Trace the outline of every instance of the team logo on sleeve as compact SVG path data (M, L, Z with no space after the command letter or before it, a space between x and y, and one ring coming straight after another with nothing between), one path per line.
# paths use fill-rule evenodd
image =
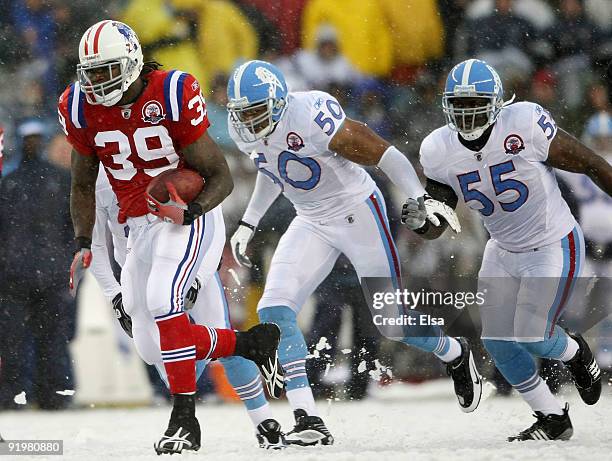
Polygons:
M288 149L292 151L296 152L303 148L304 144L303 140L298 134L294 132L290 132L287 136L287 139Z
M519 135L514 134L510 134L510 135L506 137L504 143L505 153L509 155L516 155L526 148L522 139Z
M148 102L143 106L142 113L142 118L144 122L150 123L154 125L158 124L165 119L165 115L163 111L163 106L157 101L153 100Z

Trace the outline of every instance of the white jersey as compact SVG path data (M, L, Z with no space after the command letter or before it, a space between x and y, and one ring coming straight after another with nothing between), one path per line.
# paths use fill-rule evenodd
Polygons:
M568 185L578 204L579 219L586 239L601 245L606 245L612 243L612 198L604 192L586 175L568 172L564 171L560 171L560 176ZM612 165L612 154L602 155Z
M473 152L461 144L456 133L447 126L435 130L422 142L420 156L425 175L435 181L449 185L468 207L479 211L490 235L503 249L520 252L543 246L562 239L576 226L576 222L561 194L552 168L544 163L547 159L549 147L557 131L554 121L548 112L536 104L528 102L521 102L504 107L500 113L487 143L479 153Z
M239 138L231 123L229 123L230 135L240 150L251 156L260 172L272 179L281 189L283 193L294 205L299 216L314 219L326 219L340 215L363 203L376 187L374 181L362 167L329 150L329 143L343 123L346 117L340 105L335 98L325 92L310 91L288 93L286 111L273 132L266 140L261 140L251 143L245 143Z

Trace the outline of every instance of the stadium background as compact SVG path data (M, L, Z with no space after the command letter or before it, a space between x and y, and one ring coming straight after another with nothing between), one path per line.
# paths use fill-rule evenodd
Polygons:
M600 112L611 113L608 67L612 54L612 4L607 0L275 0L142 0L122 1L0 0L0 124L4 130L4 177L20 170L27 138L42 136L40 154L62 172L39 179L65 191L70 150L56 121L55 106L58 94L75 76L78 40L89 25L109 17L127 22L138 33L147 59L156 59L167 69L178 68L196 75L204 88L212 135L224 149L237 187L224 205L228 239L246 207L255 172L247 157L236 151L227 133L225 85L230 71L238 62L259 57L276 63L284 71L293 90L320 89L335 94L350 117L362 120L405 152L416 164L420 140L431 130L444 123L440 107L440 88L451 65L466 57L483 57L497 67L505 83L505 95L538 102L552 111L558 124L580 137L587 119ZM42 210L52 202L24 191L41 184L24 184L23 201L40 203L40 208L8 204L0 197L0 277L5 281L20 270L19 282L0 283L0 333L5 339L16 322L23 322L23 366L17 383L0 370L0 410L32 408L58 409L85 404L145 403L163 399L163 388L154 394L146 383L150 378L112 318L112 310L89 278L75 306L65 294L71 234L70 224L59 222L57 228L28 229L12 226L13 220L41 221L49 218ZM359 327L361 292L347 262L340 259L335 270L313 298L302 318L313 353L310 372L321 398L362 399L373 379L418 381L444 376L441 366L424 355L378 338ZM435 280L436 285L451 290L477 274L486 234L477 217L459 210L465 231L459 236L426 243L398 225L397 218L402 199L392 187L386 187L390 217L407 279ZM254 309L265 279L266 267L278 239L293 215L292 207L284 200L263 221L252 248L257 268L251 271L236 267L227 248L221 275L226 285L235 329L246 327L255 321ZM200 382L202 397L208 400L233 398L218 369L212 366L210 376ZM26 286L36 286L41 296L30 307L37 315L18 315L14 295ZM65 258L39 258L42 245L65 249ZM47 379L45 363L60 373L53 390L40 384ZM60 343L37 333L58 323ZM51 309L45 295L47 289L62 293L52 301L63 306ZM19 251L8 252L8 242L19 241ZM41 271L50 276L31 277L23 274ZM26 396L14 399L22 389Z

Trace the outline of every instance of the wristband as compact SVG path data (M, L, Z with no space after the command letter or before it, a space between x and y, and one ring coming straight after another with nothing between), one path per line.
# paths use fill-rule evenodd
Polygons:
M92 240L88 237L81 236L74 238L75 249L76 247L76 252L77 252L84 248L89 249L91 249Z
M253 225L246 222L242 220L241 219L238 223L239 227L241 225L246 227L250 229L254 232L256 231L256 226L253 226Z

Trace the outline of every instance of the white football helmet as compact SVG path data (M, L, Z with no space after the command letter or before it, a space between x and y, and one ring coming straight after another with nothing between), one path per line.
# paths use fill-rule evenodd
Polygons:
M143 67L143 58L142 49L137 36L131 28L123 23L111 20L104 20L93 25L84 34L79 45L79 58L80 62L77 66L77 74L81 89L84 93L89 103L95 105L113 106L120 100L123 94L134 81L138 78Z

